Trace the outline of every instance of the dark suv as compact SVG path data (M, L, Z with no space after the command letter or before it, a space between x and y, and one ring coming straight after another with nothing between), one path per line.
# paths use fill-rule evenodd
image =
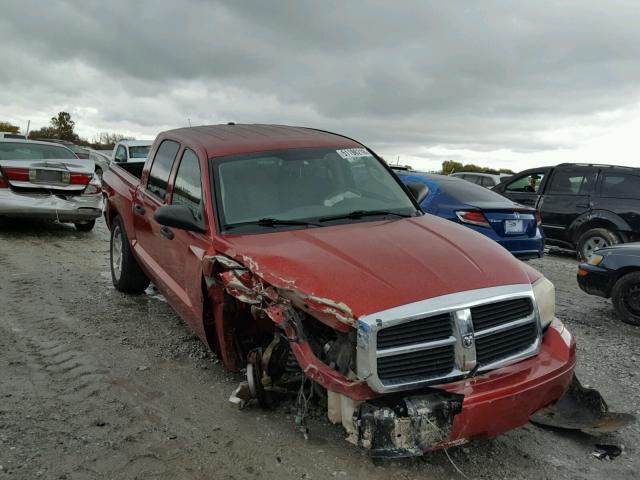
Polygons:
M581 258L587 260L594 250L614 244L640 240L640 169L620 166L580 164L561 164L555 167L544 167L526 170L517 174L496 186L493 190L519 203L535 207L541 214L543 230L548 244L575 249Z

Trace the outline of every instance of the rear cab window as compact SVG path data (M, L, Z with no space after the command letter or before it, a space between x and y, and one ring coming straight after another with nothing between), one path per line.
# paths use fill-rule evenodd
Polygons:
M588 195L591 191L595 180L596 170L592 168L567 168L557 167L552 177L548 193L549 195Z
M150 169L147 185L147 190L163 202L166 196L168 183L173 163L181 146L177 142L170 140L164 140L161 144L157 151Z

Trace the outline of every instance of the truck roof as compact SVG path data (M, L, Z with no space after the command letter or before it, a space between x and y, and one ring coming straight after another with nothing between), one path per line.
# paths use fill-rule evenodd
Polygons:
M360 143L352 139L338 134L310 128L279 125L249 124L222 124L218 125L200 126L183 128L167 131L160 134L159 138L167 137L192 144L197 143L205 150L208 158L252 152L294 148L325 147L363 147Z

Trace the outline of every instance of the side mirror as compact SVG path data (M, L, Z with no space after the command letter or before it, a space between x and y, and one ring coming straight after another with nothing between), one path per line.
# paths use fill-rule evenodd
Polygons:
M154 217L155 221L164 226L177 228L179 229L201 233L205 233L205 230L198 220L194 216L191 210L187 207L183 205L165 205L155 210Z
M407 182L406 185L409 190L419 205L427 197L429 190L427 186L421 183L417 182Z

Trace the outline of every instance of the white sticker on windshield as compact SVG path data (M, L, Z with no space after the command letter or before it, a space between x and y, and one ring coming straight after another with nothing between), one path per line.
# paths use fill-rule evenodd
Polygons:
M365 148L353 148L351 149L347 149L337 150L337 152L342 158L346 159L358 157L372 156Z

